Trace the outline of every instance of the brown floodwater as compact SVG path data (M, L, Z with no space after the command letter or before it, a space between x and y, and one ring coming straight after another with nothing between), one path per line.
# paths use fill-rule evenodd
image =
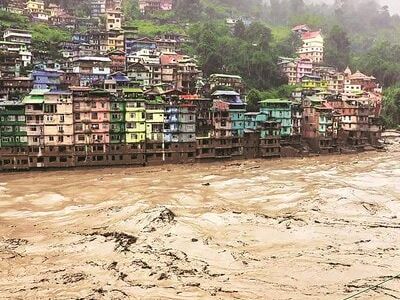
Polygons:
M0 299L263 299L342 299L400 273L400 147L394 143L387 152L342 156L324 156L312 158L265 161L261 160L138 168L108 168L0 174ZM400 278L392 281L352 299L400 299Z

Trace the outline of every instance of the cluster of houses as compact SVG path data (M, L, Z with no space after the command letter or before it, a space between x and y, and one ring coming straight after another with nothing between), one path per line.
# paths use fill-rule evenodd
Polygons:
M260 110L256 112L247 112L241 77L214 73L207 83L209 94L189 94L177 89L170 89L165 85L155 85L145 91L134 82L127 80L104 81L102 86L70 86L66 89L34 88L27 90L23 99L9 98L0 101L0 170L67 167L123 165L147 165L169 163L187 163L223 159L274 158L315 154L329 154L367 150L378 146L382 128L379 121L381 98L373 92L335 94L316 90L312 93L302 90L295 93L291 99L266 99L260 102Z
M33 21L47 22L48 24L59 25L63 23L73 26L75 22L80 20L76 17L64 10L62 6L51 2L48 4L43 0L5 0L1 2L1 9L13 13L27 16ZM93 18L99 17L106 14L107 11L114 10L120 6L121 8L122 0L90 0L90 16ZM171 11L173 8L173 0L139 0L139 8L141 13L144 14L160 11Z
M31 32L7 27L0 42L0 170L17 170L45 168L120 165L141 165L171 163L186 163L219 159L272 158L365 150L379 145L381 126L379 120L382 99L379 86L374 78L348 69L336 80L331 79L337 72L320 64L323 59L323 47L316 49L319 39L307 31L300 34L306 38L298 59L292 61L296 66L294 77L298 88L290 99L263 99L257 112L247 112L245 84L239 75L214 74L204 79L195 59L184 54L181 48L188 41L184 35L172 34L151 38L138 36L136 28L124 28L120 0L91 1L92 13L102 26L96 27L87 22L87 30L74 33L71 41L62 42L58 47L61 59L54 61L49 59L45 48L40 52L34 52ZM154 6L161 1L142 1ZM312 63L306 66L309 59Z

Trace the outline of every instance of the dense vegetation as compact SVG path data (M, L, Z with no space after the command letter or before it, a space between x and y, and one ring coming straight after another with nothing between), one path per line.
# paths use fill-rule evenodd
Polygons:
M59 56L59 42L70 40L71 36L71 33L65 30L58 28L50 27L45 24L37 23L31 24L27 18L25 17L0 11L0 28L2 29L10 27L16 28L27 29L32 32L33 50L35 52L40 52L44 50L48 51L51 57L55 58Z

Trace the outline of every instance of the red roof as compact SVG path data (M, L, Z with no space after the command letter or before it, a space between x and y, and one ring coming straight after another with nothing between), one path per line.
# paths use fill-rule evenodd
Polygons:
M183 55L173 54L162 54L160 58L161 64L162 65L176 64L180 60L183 58Z
M321 34L321 31L316 31L312 32L306 32L302 34L302 38L303 40L315 38Z
M180 98L184 100L195 100L200 99L199 95L181 95Z

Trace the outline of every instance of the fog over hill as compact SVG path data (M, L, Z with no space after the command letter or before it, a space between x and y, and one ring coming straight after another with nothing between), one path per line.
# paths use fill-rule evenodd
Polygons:
M395 14L400 14L400 1L398 0L375 0L378 2L383 6L384 5L388 5L390 8L391 13ZM311 3L327 3L331 4L334 3L334 0L306 0L306 2ZM369 0L361 0L365 2L371 1Z

